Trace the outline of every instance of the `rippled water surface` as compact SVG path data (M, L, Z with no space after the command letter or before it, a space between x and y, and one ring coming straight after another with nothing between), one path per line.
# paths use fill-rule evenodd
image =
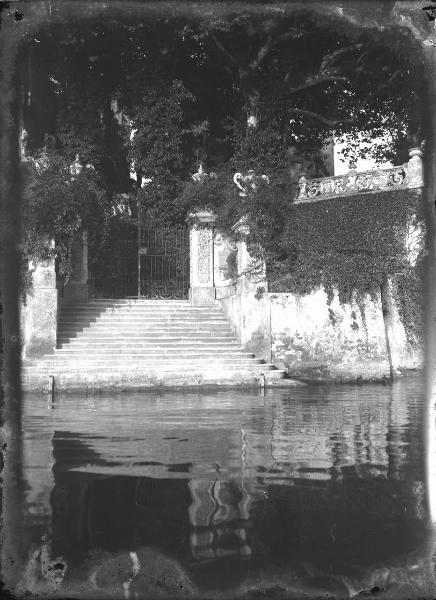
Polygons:
M388 386L312 386L266 391L232 391L143 393L99 396L57 396L52 406L44 396L25 396L23 461L26 484L26 528L30 560L51 560L52 585L60 593L80 597L152 598L161 596L256 597L266 589L275 597L318 597L327 593L339 598L352 596L363 590L378 590L380 597L397 597L399 589L416 596L428 582L433 567L428 559L429 537L426 518L423 442L423 398L418 374ZM28 579L43 580L44 565L26 569Z

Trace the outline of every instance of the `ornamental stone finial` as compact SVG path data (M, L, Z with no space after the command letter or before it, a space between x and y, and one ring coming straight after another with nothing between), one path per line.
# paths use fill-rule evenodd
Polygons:
M197 182L202 182L207 176L207 174L203 168L202 162L200 162L197 172L195 173L191 176L192 180L193 180Z
M206 179L212 179L216 178L216 173L212 171L208 173L204 170L202 162L200 162L199 167L196 173L194 173L191 177L192 180L198 183L202 182Z
M83 169L83 165L81 164L79 154L76 154L75 159L75 161L70 165L69 170L71 175L79 175Z
M255 192L257 188L257 181L262 180L269 184L269 178L265 175L256 175L254 170L250 169L245 176L240 172L235 173L233 177L233 181L236 185L240 191L239 194L240 197L246 197L250 189Z

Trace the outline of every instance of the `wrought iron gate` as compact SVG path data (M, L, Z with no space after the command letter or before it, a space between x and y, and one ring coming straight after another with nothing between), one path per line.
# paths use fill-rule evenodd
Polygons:
M158 299L184 299L188 297L189 285L189 234L187 229L147 229L140 227L138 231L138 297Z

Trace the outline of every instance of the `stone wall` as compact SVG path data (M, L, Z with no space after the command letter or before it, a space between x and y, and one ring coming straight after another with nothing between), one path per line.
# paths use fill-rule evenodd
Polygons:
M270 311L270 300L268 294L256 298L256 292L250 292L240 293L237 292L219 300L224 311L227 317L237 333L238 339L244 348L248 351L255 353L258 357L270 362L272 358L272 345Z
M289 294L270 294L271 316L272 355L274 363L283 365L294 375L314 380L337 379L342 380L369 379L378 379L390 375L390 366L387 349L387 337L389 342L394 371L417 366L417 361L411 354L404 328L399 318L396 308L392 308L387 331L384 322L380 298L373 300L367 297L363 303L340 304L337 294L329 304L327 294L321 289L311 294L300 296Z
M386 332L380 298L373 300L367 297L363 305L356 302L340 304L337 294L330 303L324 290L320 290L304 296L286 293L261 293L253 291L233 294L219 301L233 326L243 347L281 368L285 367L291 376L312 380L360 380L381 379L391 374L387 350L386 335L389 340L394 371L420 366L420 357L409 347L404 329L394 305Z
M86 233L79 234L73 249L73 272L69 282L62 289L56 279L55 261L53 259L42 262L36 265L30 264L31 278L32 282L30 288L20 306L20 320L22 355L23 360L33 360L54 352L56 344L59 309L62 303L86 302L88 297L88 260L87 237Z

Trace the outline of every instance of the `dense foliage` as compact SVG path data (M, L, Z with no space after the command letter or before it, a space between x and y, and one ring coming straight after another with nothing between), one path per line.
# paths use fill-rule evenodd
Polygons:
M23 223L24 235L22 243L23 270L25 277L23 282L25 291L29 283L27 266L30 260L34 263L49 258L56 258L58 274L65 283L70 277L73 269L72 260L73 245L79 233L85 230L89 231L88 240L90 252L95 253L104 241L107 220L110 213L110 205L96 173L91 169L83 169L81 173L72 176L68 162L57 153L49 151L40 156L37 161L26 161L23 165L25 188L23 212Z

